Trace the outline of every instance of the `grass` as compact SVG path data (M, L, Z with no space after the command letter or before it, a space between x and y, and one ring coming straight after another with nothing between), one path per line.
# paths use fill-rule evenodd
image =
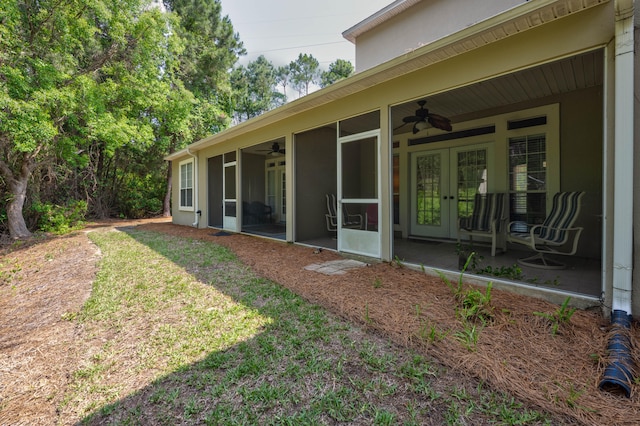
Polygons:
M571 318L575 312L576 308L569 308L570 297L567 297L559 308L557 308L555 312L551 313L541 312L534 312L534 315L542 317L547 319L551 324L551 331L552 335L556 335L560 326L564 324L569 324Z
M85 424L316 424L351 423L385 425L398 424L549 424L543 413L528 410L511 397L462 379L423 356L356 327L307 302L285 288L255 275L226 249L211 243L131 229L126 232L94 232L89 235L104 253L91 296L81 312L68 318L82 330L84 363L70 379L72 384L58 412L79 415Z

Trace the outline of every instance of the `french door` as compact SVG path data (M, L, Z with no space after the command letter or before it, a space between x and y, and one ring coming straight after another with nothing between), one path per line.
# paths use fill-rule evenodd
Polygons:
M476 193L486 193L492 173L492 144L483 144L471 146L430 150L411 153L411 221L410 234L416 236L439 238L454 238L457 234L457 218L470 215L473 209L473 201Z
M275 222L284 223L286 222L286 183L285 160L280 160L278 161L267 161L266 166L266 204L270 206L272 210L272 217Z

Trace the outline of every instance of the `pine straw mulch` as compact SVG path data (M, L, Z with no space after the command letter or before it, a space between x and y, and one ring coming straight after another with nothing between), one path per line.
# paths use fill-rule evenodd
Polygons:
M568 326L561 326L558 335L552 336L549 323L532 312L553 312L559 307L541 300L494 289L491 299L495 317L493 322L482 329L474 351L469 350L453 335L465 329L455 313L456 302L450 289L438 278L391 263L377 263L339 275L329 276L303 269L308 265L339 259L340 255L327 250L317 253L311 248L242 235L215 236L216 231L173 225L165 219L147 221L103 223L94 226L124 226L137 225L144 229L211 241L228 247L258 274L277 282L312 302L404 345L410 345L455 370L486 381L495 389L506 391L531 404L576 424L597 425L640 425L640 399L637 385L633 384L631 399L600 391L598 386L605 364L608 324L597 311L576 311ZM60 415L54 411L70 381L69 373L74 371L83 355L77 352L84 346L72 344L83 332L63 317L65 313L78 311L89 295L99 253L83 232L71 236L49 239L42 245L35 241L7 254L0 249L0 424L50 424ZM19 275L21 284L38 278L38 285L18 286L4 285L2 281L6 274ZM636 356L639 328L634 323L631 336ZM425 337L433 327L443 337L433 340ZM64 288L64 297L60 297L60 288Z
M485 381L496 389L508 392L546 411L571 418L578 424L597 425L640 425L640 398L637 385L633 384L631 399L597 389L606 364L608 323L598 311L576 310L568 324L561 325L557 334L552 336L549 321L532 313L537 312L555 313L558 306L539 299L493 289L491 300L495 315L494 321L482 329L475 350L469 351L453 334L465 330L455 311L456 302L449 287L439 278L392 263L379 263L356 269L349 270L346 274L329 276L304 269L306 266L342 258L336 253L324 250L319 253L311 248L244 235L216 236L216 230L192 228L165 223L143 225L147 229L170 234L212 241L230 248L243 262L251 267L260 275L277 282L312 302L320 305L341 316L382 333L398 343L415 347L450 367ZM637 363L639 328L634 323L631 336ZM430 332L432 326L445 337L435 340L423 337Z
M82 330L71 321L65 320L65 314L79 311L89 296L96 273L99 250L89 240L85 234L80 233L69 236L47 239L34 239L25 243L17 249L13 247L0 246L0 425L54 425L58 416L55 410L72 379L69 375L77 369L84 355L80 351L83 346L74 344L82 335Z

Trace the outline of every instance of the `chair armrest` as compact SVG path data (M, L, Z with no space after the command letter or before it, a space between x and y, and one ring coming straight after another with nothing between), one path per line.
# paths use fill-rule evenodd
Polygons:
M352 218L356 218L358 222L359 221L362 222L363 218L361 214L347 214L347 219L350 221L355 220Z
M524 234L529 233L530 229L535 225L528 224L522 221L510 221L507 225L507 232L510 233L512 232L512 229L515 224L522 226L524 225L527 229L523 231L517 231L514 233L519 234Z
M471 224L471 217L458 217L457 221L458 223L458 229L467 229L467 230L471 229L470 222Z

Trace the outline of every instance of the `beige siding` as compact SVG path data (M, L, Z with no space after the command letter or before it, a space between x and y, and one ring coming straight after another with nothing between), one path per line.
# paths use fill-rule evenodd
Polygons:
M481 1L457 0L424 0L386 22L359 36L356 40L356 70L360 72L437 40L526 2L522 0L503 0Z

